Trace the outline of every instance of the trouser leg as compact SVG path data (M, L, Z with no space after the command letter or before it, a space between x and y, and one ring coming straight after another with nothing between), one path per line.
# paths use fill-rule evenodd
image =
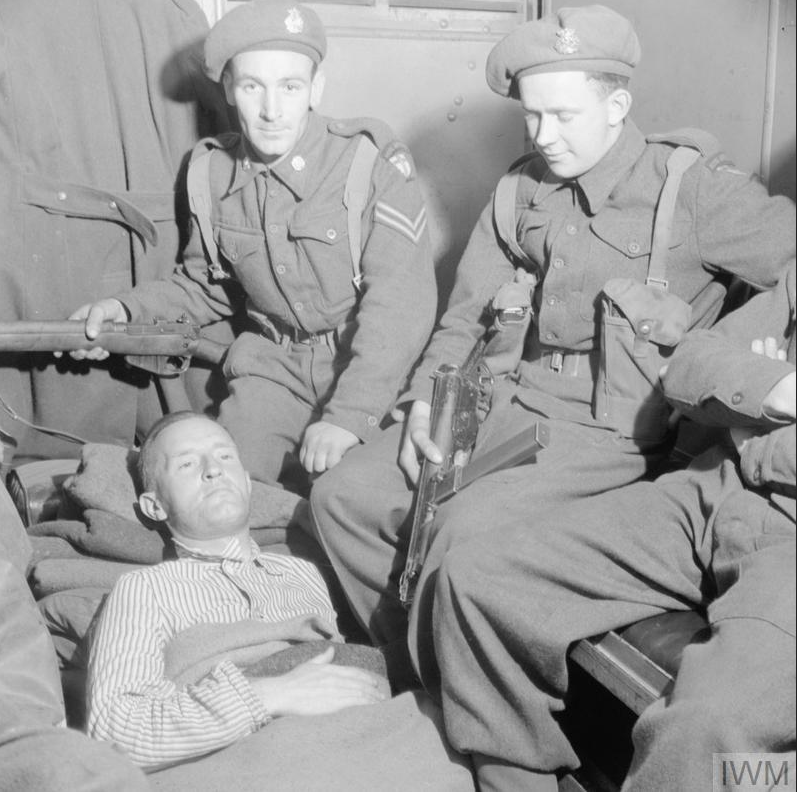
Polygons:
M220 410L219 421L232 435L239 447L243 462L253 479L269 484L282 483L304 493L308 486L307 477L298 460L298 452L305 429L310 422L318 420L322 403L327 397L335 377L333 352L325 346L294 344L283 347L250 333L245 333L235 342L225 367L229 393Z
M512 386L497 391L490 416L481 429L476 454L486 452L536 422L545 421L550 430L550 443L532 463L487 476L465 489L440 508L435 524L437 533L419 584L413 616L417 621L415 645L431 648L430 609L435 571L448 547L483 531L492 531L497 520L506 521L511 514L522 520L554 506L620 486L644 476L649 462L634 444L607 430L550 419L526 408L514 399ZM356 613L374 641L380 644L402 639L407 629L407 615L398 598L398 578L404 566L410 528L413 491L397 464L402 427L394 424L378 438L348 453L341 463L314 483L311 504L316 531L333 563Z
M694 539L702 530L712 506L713 493L687 472L667 476L663 486L643 482L585 500L510 524L449 551L442 563L436 584L433 631L446 729L454 747L461 752L483 754L530 770L547 771L577 766L578 760L557 721L568 685L566 655L574 641L668 610L686 609L701 601L702 568L694 561Z
M694 790L733 789L733 772L740 778L744 772L743 762L751 757L724 758L716 754L772 754L784 756L765 756L770 765L751 763L750 770L759 772L763 789L767 771L772 778L780 774L795 748L795 642L794 623L795 547L793 535L790 540L770 544L738 560L739 580L708 609L713 631L708 642L686 647L672 692L644 711L633 731L635 750L634 759L623 789L627 792L646 792L651 789L672 790Z
M349 452L340 463L315 481L310 496L313 523L318 539L326 551L358 619L377 646L403 640L406 635L407 614L397 597L397 581L404 563L404 549L409 528L408 520L413 497L413 492L397 463L397 458L402 426L394 425L370 442Z
M314 409L312 405L300 399L283 385L260 377L248 376L231 380L228 385L230 395L221 405L219 421L230 433L238 446L243 464L253 479L269 484L276 484L287 478L292 480L304 478L299 474L298 447L306 427L313 419Z

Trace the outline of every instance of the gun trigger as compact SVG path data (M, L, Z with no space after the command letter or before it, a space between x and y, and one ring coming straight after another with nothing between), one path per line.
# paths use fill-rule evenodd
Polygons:
M179 356L145 355L125 355L124 359L130 365L148 372L161 376L176 376L186 371L190 363L189 357Z

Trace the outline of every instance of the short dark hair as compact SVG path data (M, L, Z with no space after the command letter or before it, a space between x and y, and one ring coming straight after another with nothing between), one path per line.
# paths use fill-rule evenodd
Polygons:
M162 432L170 426L183 421L195 418L203 418L214 423L212 418L204 414L188 410L182 410L173 413L169 413L159 419L150 429L141 445L137 462L137 472L144 492L152 491L154 487L154 466L155 460L152 450L153 445Z
M598 83L598 89L602 96L608 96L614 91L620 89L627 89L630 77L626 76L607 72L591 71L593 72L586 72L586 80Z

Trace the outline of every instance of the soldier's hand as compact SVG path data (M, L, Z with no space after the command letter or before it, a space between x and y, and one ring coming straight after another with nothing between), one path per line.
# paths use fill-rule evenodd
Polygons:
M404 423L404 430L399 458L399 464L412 483L417 484L420 473L420 460L425 458L434 463L441 464L443 460L441 452L430 438L430 421L431 407L427 402L416 400L413 404Z
M121 302L113 298L106 298L93 303L83 305L70 316L68 320L85 320L85 334L88 339L94 339L100 333L103 322L107 321L120 322L128 322L128 316L127 311ZM87 350L78 350L70 352L70 356L77 360L87 359L92 360L103 360L109 356L109 352L101 347L97 346ZM61 353L56 352L55 356L60 357Z
M295 715L310 715L331 713L346 707L378 703L386 699L388 695L375 675L358 668L332 664L335 650L331 647L324 652L283 675L253 678L248 681L269 713L274 716Z
M321 473L337 465L348 450L360 443L359 438L348 430L325 421L319 421L307 426L299 454L300 461L305 470L311 473Z

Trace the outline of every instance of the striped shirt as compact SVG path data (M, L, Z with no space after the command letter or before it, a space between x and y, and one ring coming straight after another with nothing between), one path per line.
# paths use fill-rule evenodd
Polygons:
M305 615L319 615L335 628L336 618L326 585L314 565L301 559L261 552L255 543L243 548L233 537L220 557L203 556L178 548L179 558L125 574L116 583L103 608L91 648L88 678L88 733L94 738L116 743L137 764L150 767L166 765L218 749L262 727L270 718L240 669L226 659L197 683L178 688L164 673L164 650L171 637L197 624L229 623L250 619L279 622Z

